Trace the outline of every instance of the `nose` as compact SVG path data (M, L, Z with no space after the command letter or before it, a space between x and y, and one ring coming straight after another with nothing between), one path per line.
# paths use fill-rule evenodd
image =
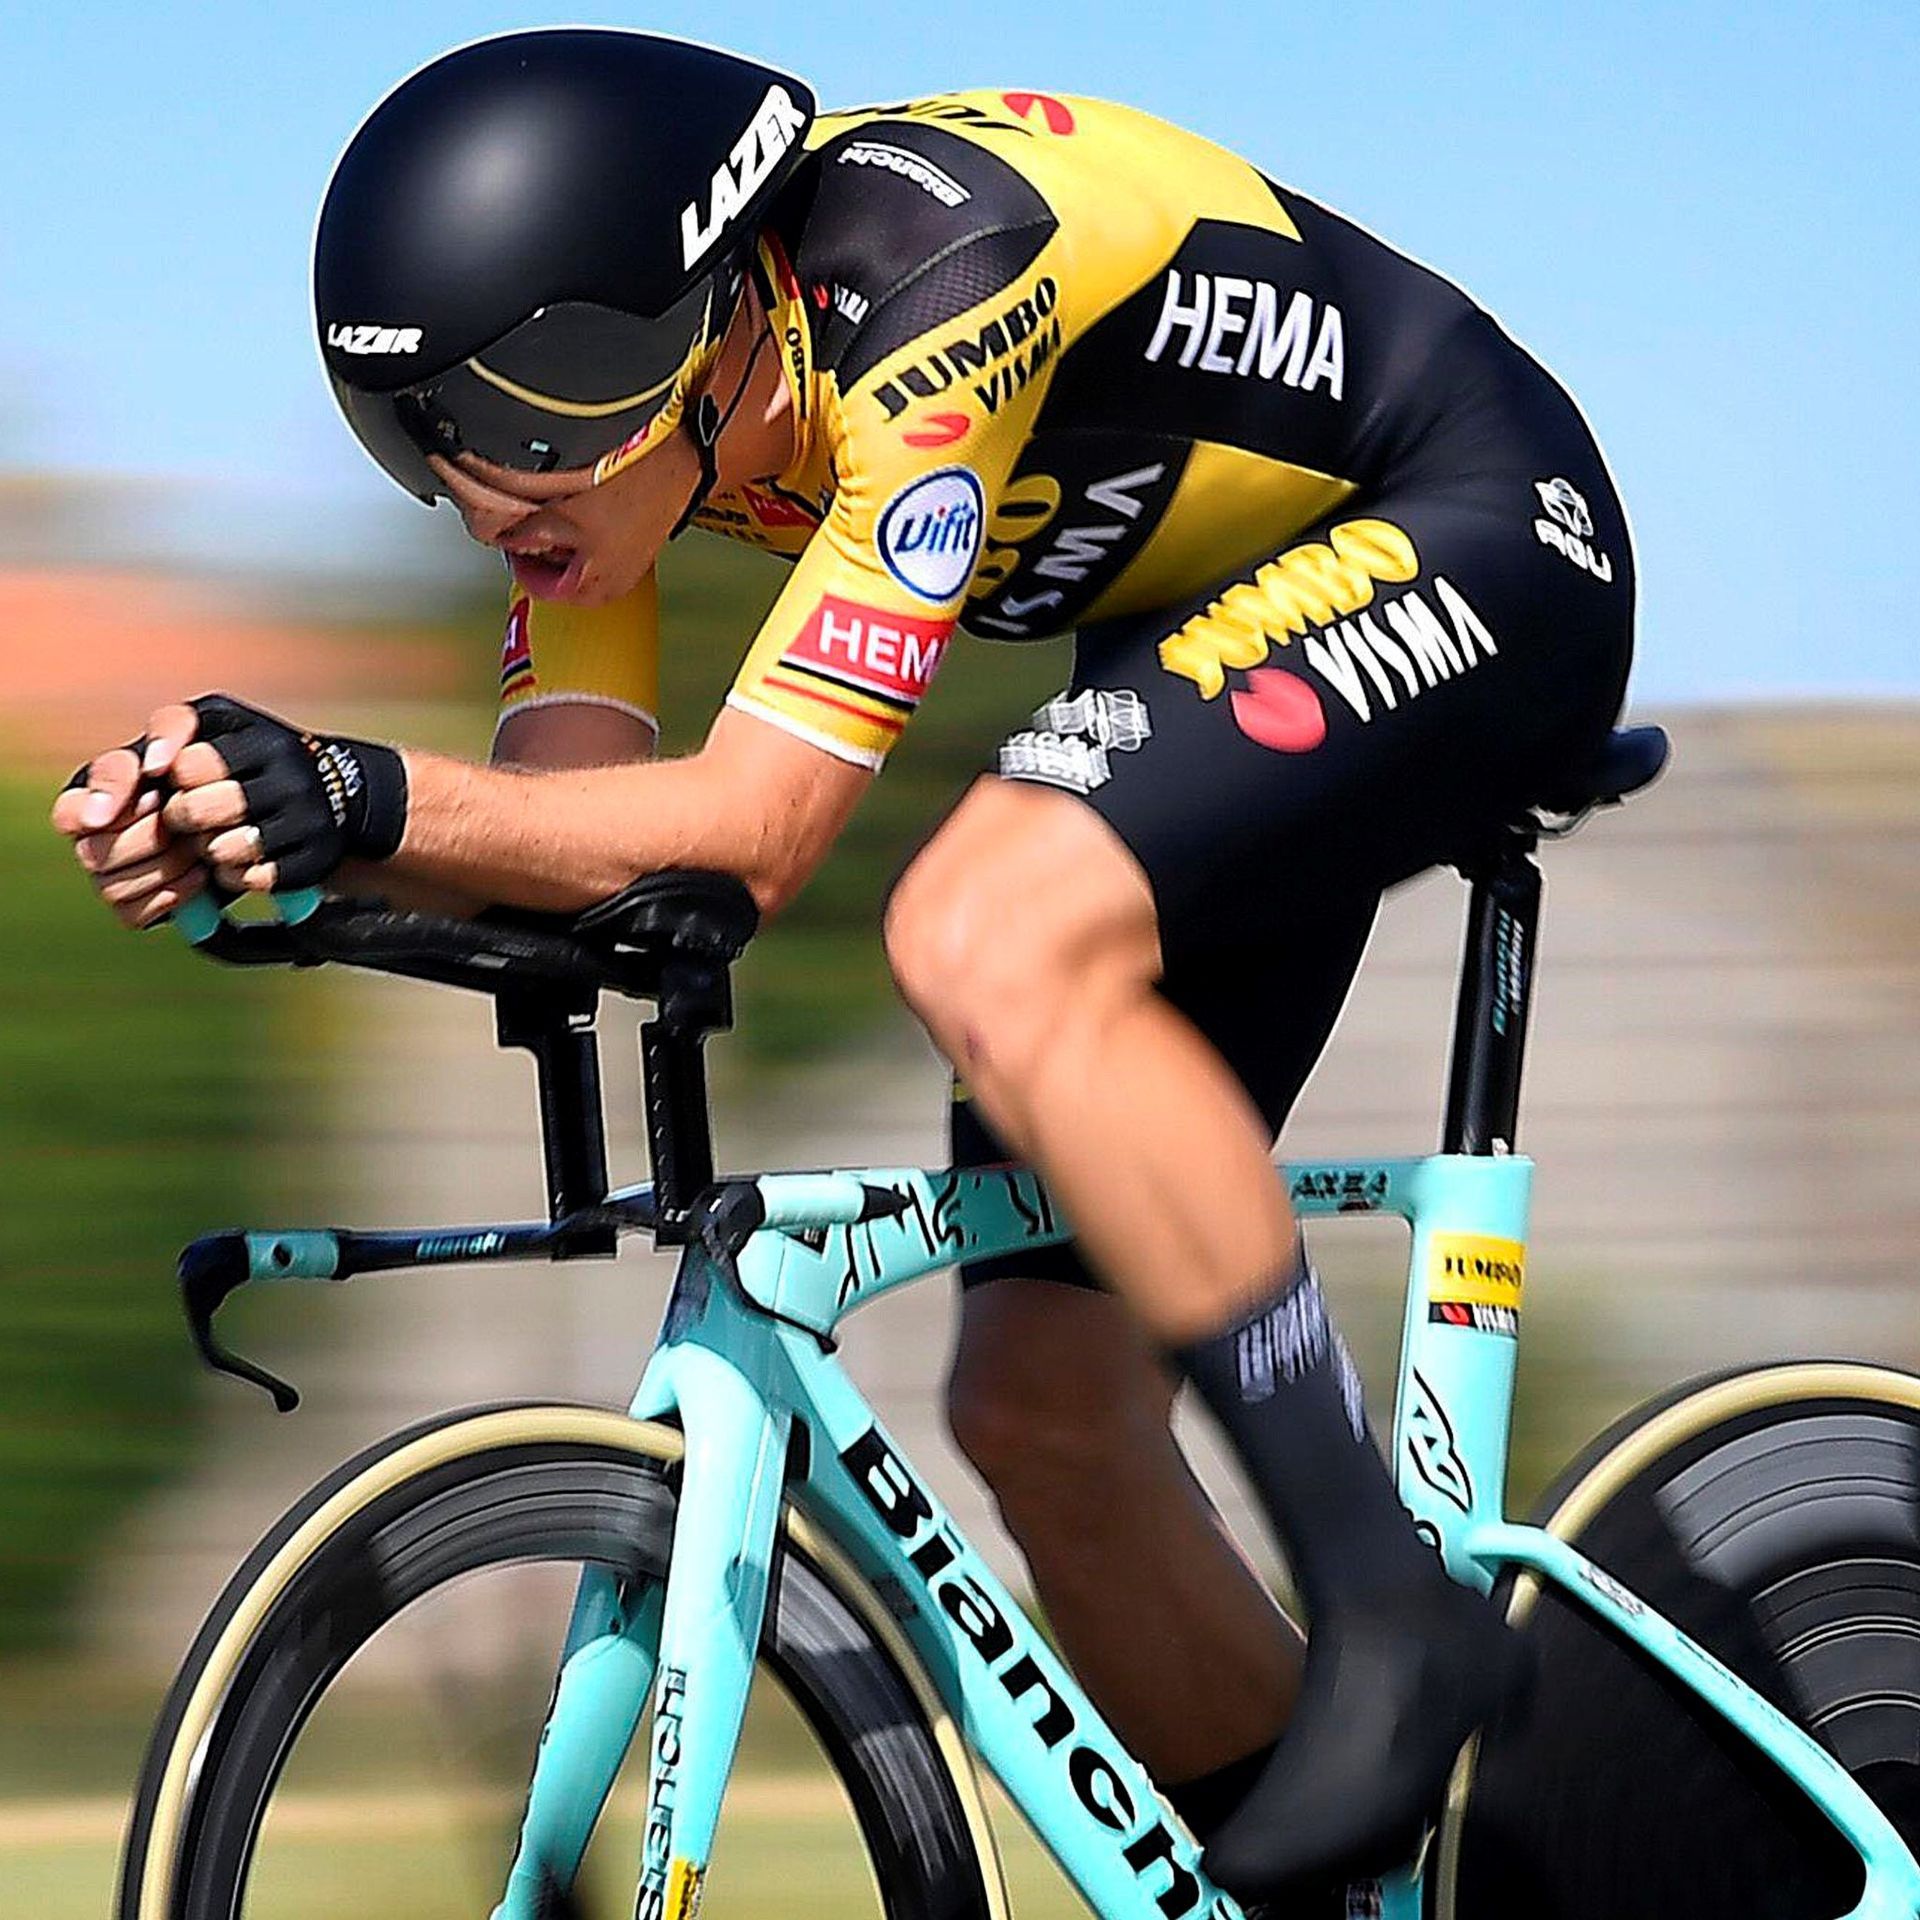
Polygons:
M511 536L536 510L533 506L489 499L458 504L469 535L480 544L505 548Z
M430 463L446 486L450 499L460 514L469 536L480 544L497 547L539 509L536 503L519 499L488 484L450 462L436 457Z

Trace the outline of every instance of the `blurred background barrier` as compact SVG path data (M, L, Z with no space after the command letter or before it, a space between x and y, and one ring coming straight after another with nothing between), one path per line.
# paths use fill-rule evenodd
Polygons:
M195 963L171 937L118 934L43 823L54 789L85 754L135 733L153 702L219 685L294 715L473 754L485 752L498 613L460 588L374 624L312 591L96 568L0 572L8 668L0 770L0 1317L0 1884L40 1889L32 1912L96 1912L124 1795L160 1687L218 1586L283 1505L347 1453L419 1415L468 1401L542 1395L621 1400L655 1327L671 1265L637 1247L610 1265L442 1272L244 1302L240 1344L300 1381L309 1398L296 1418L191 1369L169 1269L183 1239L218 1224L417 1223L536 1213L542 1204L530 1074L494 1050L485 1006L430 989L358 977L236 978ZM1640 1397L1696 1370L1772 1355L1843 1352L1919 1366L1920 1071L1920 705L1671 709L1675 769L1655 792L1546 855L1547 913L1523 1142L1541 1161L1518 1435L1516 1498L1528 1500L1575 1445ZM1064 649L967 644L820 881L758 942L743 969L739 1031L713 1048L724 1166L941 1161L945 1074L887 989L876 927L887 882L1005 729L1060 682ZM1439 874L1391 900L1352 1003L1287 1143L1294 1154L1424 1150L1436 1131L1463 888ZM1019 1575L940 1415L954 1292L939 1281L879 1303L849 1328L848 1358L890 1426L1006 1572ZM694 539L669 557L669 748L695 743L777 573ZM1323 1229L1318 1251L1385 1420L1405 1248L1398 1228L1359 1221ZM602 1041L619 1177L642 1174L632 1008L607 1008ZM1233 1524L1266 1552L1204 1433L1195 1451Z

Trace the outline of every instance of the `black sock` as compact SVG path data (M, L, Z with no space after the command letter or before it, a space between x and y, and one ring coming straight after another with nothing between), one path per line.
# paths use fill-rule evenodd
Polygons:
M1271 1761L1238 1809L1207 1838L1208 1873L1244 1903L1255 1898L1303 1920L1347 1879L1370 1877L1412 1856L1422 1828L1436 1813L1459 1746L1509 1695L1520 1655L1484 1598L1451 1581L1415 1529L1365 1423L1356 1375L1302 1252L1269 1299L1216 1334L1177 1351L1175 1358L1214 1413L1286 1547L1312 1623L1301 1701Z
M1439 1563L1417 1534L1367 1427L1353 1361L1328 1319L1318 1282L1302 1251L1268 1299L1217 1333L1175 1350L1173 1357L1217 1420L1284 1544L1294 1576L1315 1625L1346 1603L1416 1590L1440 1577Z

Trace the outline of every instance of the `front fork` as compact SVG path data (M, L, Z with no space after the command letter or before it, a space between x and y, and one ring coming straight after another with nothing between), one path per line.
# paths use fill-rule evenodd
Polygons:
M583 1575L552 1705L542 1734L516 1856L492 1920L541 1920L556 1890L570 1887L652 1691L655 1710L636 1920L689 1920L699 1896L742 1726L766 1609L784 1485L790 1415L772 1410L734 1363L702 1345L684 1344L658 1350L633 1405L637 1418L681 1408L686 1439L668 1579L624 1584L602 1568Z
M660 1638L653 1745L636 1920L688 1920L696 1909L745 1713L765 1616L784 1485L790 1415L772 1409L731 1361L704 1347L689 1345L666 1349L679 1403L699 1402L699 1417L690 1416L678 1515Z
M657 1578L623 1583L607 1569L595 1567L583 1573L555 1691L540 1743L518 1846L503 1898L493 1911L493 1920L534 1920L551 1910L551 1894L572 1885L594 1828L638 1726L655 1672L664 1590Z

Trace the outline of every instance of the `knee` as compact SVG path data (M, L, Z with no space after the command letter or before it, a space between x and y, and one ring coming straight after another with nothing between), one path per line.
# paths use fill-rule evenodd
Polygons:
M1042 883L1030 871L977 849L969 859L935 846L906 872L889 901L883 934L890 968L900 995L962 1071L1018 1072L1065 1036L1099 1024L1115 1007L1150 989L1158 973L1157 939L1150 919L1141 927L1119 922L1077 892L1070 874Z
M932 1021L965 1001L996 958L980 930L991 911L986 900L992 884L980 863L955 860L936 847L921 855L898 880L888 900L883 932L889 969L904 1001L924 1020Z
M892 977L905 1002L944 1045L953 1036L1015 1022L1036 1000L1045 1000L1051 975L1048 932L1039 916L1015 909L988 862L970 863L941 855L937 848L914 863L896 886L888 903L884 927L885 948Z
M885 923L886 950L898 990L951 1060L972 1078L992 1074L1011 1084L1062 1041L1089 1033L1157 981L1160 971L1157 917L1147 881L1104 824L1068 795L990 781L975 790L912 864L890 898Z

